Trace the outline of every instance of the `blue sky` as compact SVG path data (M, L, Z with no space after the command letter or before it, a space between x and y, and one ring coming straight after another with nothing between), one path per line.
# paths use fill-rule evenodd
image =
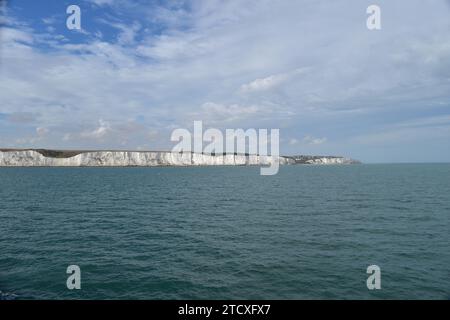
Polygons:
M120 149L171 150L170 134L174 128L191 128L194 120L202 120L207 128L280 128L280 147L282 154L331 154L348 156L367 162L437 162L450 160L450 0L348 1L296 0L220 1L136 1L122 0L36 1L14 0L3 8L0 36L0 146L75 149ZM382 30L370 32L366 27L366 9L371 3L381 6ZM81 9L81 31L66 29L66 7L76 3Z

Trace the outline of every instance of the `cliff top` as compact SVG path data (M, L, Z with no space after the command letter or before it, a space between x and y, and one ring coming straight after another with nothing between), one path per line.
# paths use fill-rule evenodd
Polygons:
M69 150L47 149L42 149L26 148L22 149L18 148L0 148L0 152L30 151L35 151L41 154L45 157L54 158L68 158L73 157L79 154L91 152L171 152L169 151L141 150ZM296 163L305 163L310 160L314 160L323 158L336 159L345 159L341 156L334 156L326 155L328 156L312 155L292 155L290 156L284 156L282 157L290 158L296 161ZM354 163L358 163L358 161L351 159L347 159ZM236 152L235 155L239 155ZM247 152L245 155L248 156Z

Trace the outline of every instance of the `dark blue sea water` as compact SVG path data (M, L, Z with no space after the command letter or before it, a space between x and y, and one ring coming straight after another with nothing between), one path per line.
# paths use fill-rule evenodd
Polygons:
M0 289L4 298L41 299L222 299L369 299L373 298L408 299L449 299L450 292L450 164L390 165L318 166L284 166L276 176L260 176L257 167L141 168L0 168ZM373 263L381 268L382 290L369 291L366 286L366 268ZM68 290L66 286L66 267L73 264L81 267L81 290Z

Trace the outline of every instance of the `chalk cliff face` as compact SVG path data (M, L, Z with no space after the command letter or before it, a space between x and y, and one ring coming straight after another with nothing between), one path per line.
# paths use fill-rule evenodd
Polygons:
M332 156L312 156L302 155L298 155L296 156L290 156L289 158L297 164L310 164L323 165L346 164L358 164L361 162L348 158Z
M277 160L282 164L294 163L294 160L283 157L247 155L212 155L189 153L155 152L107 151L83 152L70 157L48 157L34 150L21 150L19 151L0 151L0 166L94 166L92 167L101 166L194 166L217 165L269 165Z
M84 152L41 150L4 150L0 152L0 166L59 166L63 167L74 166L90 166L94 167L103 166L181 166L238 165L269 165L278 160L280 165L301 163L306 164L350 164L354 160L338 157L308 157L304 159L299 156L291 157L277 156L239 155L212 155L189 153L155 152L123 151L92 151Z

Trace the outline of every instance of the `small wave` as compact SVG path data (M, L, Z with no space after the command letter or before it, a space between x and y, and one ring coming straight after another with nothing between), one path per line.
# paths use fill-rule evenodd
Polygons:
M11 293L7 293L0 291L0 300L15 300L17 299L17 295Z

